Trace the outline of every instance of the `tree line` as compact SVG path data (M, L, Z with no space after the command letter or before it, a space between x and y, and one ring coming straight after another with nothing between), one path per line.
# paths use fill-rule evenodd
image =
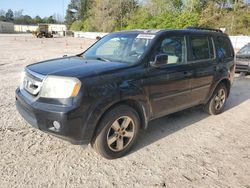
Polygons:
M249 0L143 0L71 0L68 6L66 13L65 22L70 30L89 31L110 32L118 30L135 29L148 29L152 28L156 29L169 28L184 28L188 26L195 26L213 28L225 28L227 33L232 34L250 34L250 5Z
M59 23L63 23L61 20L63 19L57 14L52 15L48 17L41 18L40 16L36 16L32 18L31 16L27 15L23 15L23 10L14 11L10 9L5 12L4 10L0 10L0 21L11 22L17 24L24 24L28 25L42 23L49 23L54 24Z

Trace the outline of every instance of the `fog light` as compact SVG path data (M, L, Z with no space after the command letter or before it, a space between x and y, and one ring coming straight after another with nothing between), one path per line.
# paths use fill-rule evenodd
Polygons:
M61 129L60 128L60 123L58 121L54 121L53 124L54 128L57 130Z

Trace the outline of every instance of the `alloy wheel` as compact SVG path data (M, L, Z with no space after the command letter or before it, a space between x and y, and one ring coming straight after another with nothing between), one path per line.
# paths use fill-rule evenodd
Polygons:
M226 98L226 93L224 89L222 87L221 90L220 88L215 96L215 108L216 110L220 110L224 105Z
M117 152L121 151L127 147L134 137L135 133L135 126L134 122L130 117L126 116L122 116L114 121L109 130L107 136L107 143L109 148L113 151Z

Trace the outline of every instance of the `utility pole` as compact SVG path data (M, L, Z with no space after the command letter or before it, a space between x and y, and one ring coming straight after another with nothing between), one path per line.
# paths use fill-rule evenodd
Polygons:
M235 14L237 10L238 2L240 0L234 0L234 4L233 7L234 5L233 9L234 11L233 12L231 25L230 30L231 35L234 29L235 18Z
M63 19L64 21L65 17L64 15L65 14L64 10L65 12L64 7L64 0L62 0L62 12Z
M122 28L122 18L123 20L122 13L122 0L120 0L120 18L121 16L120 21L120 31Z
M101 3L102 1L101 7L102 5L102 18L104 18L104 13L105 9L104 5L106 5L102 0ZM106 31L104 30L105 28L104 29L104 24L102 22L102 32ZM99 2L100 2L100 1L99 0Z

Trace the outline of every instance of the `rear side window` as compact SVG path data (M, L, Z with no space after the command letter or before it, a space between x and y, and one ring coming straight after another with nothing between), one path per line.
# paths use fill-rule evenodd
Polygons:
M217 37L217 42L218 44L216 52L218 57L221 58L226 58L233 57L233 52L231 46L230 40L228 38L224 37Z
M213 58L214 56L212 48L211 42L209 42L209 38L207 37L191 37L191 44L193 60L195 61L198 60L204 60Z

